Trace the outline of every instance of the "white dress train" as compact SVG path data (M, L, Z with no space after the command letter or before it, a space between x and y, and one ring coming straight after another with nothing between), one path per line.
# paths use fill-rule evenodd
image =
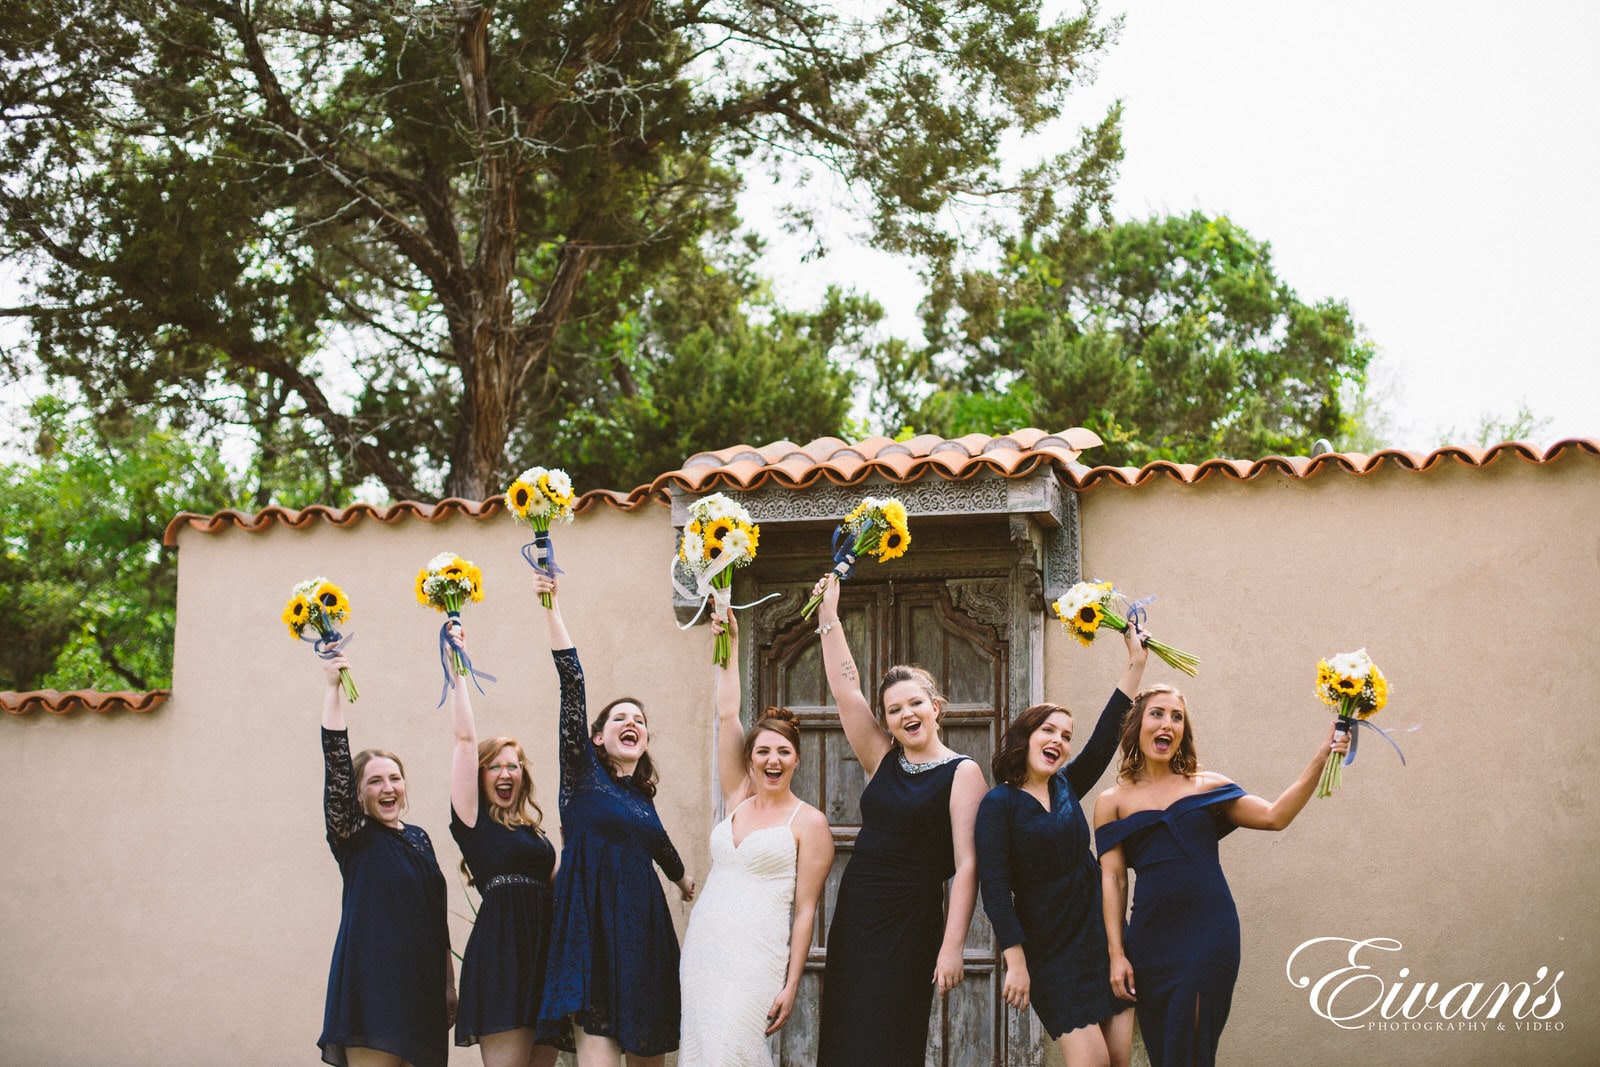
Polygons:
M765 1035L767 1013L785 982L796 875L797 849L791 825L802 804L798 802L785 823L751 831L737 847L733 842L733 812L714 827L710 837L711 870L690 918L681 957L682 1020L678 1067L773 1067Z

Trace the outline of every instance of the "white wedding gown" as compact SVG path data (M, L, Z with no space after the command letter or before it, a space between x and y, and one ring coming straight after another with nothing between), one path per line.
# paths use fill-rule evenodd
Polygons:
M737 847L733 844L732 813L714 827L710 837L712 866L700 897L692 911L681 957L682 1022L678 1067L772 1067L765 1034L768 1012L785 981L796 873L797 846L790 826L801 805L797 803L787 822L751 831Z

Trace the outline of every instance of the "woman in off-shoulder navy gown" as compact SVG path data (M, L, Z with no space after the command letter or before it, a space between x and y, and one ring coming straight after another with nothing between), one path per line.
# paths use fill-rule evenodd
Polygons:
M1018 715L1009 725L991 764L997 784L984 798L977 817L977 857L984 905L1005 960L1004 1000L1019 1011L1031 1005L1070 1067L1086 1064L1126 1064L1114 1052L1128 1046L1133 1020L1130 1006L1114 998L1107 982L1109 964L1102 907L1100 869L1090 848L1090 831L1080 800L1105 771L1115 753L1123 716L1139 686L1148 655L1137 623L1125 635L1127 666L1086 744L1069 763L1074 724L1069 710L1057 704L1037 704Z
M349 664L342 655L325 661L322 743L325 767L324 807L328 843L339 864L344 883L340 927L330 968L323 1029L318 1041L324 1062L338 1066L357 1063L445 1067L448 1055L448 1030L456 999L446 917L446 886L428 836L420 827L402 822L407 789L402 765L393 753L368 748L351 758L345 726L339 670Z
M485 1067L548 1067L556 1062L557 1048L534 1043L548 954L555 850L540 826L542 813L533 799L533 785L524 750L514 738L501 736L479 741L467 684L457 684L452 691L451 832L462 852L462 868L482 897L462 957L455 1044L462 1046L478 1045Z
M679 948L672 918L653 865L659 865L687 901L695 889L654 808L655 771L648 754L648 728L641 705L632 699L617 700L602 710L591 729L587 723L584 674L556 604L554 580L535 575L534 592L551 594L551 607L545 610L553 655L560 679L560 795L563 847L556 880L551 949L540 1015L540 1036L554 1040L570 1027L581 1063L619 1062L625 1052L631 1063L649 1063L678 1047L680 1015Z
M1272 802L1250 794L1222 775L1199 770L1192 721L1181 692L1160 684L1137 694L1121 735L1122 758L1117 782L1098 796L1094 814L1103 879L1105 919L1113 993L1133 1001L1152 1067L1214 1064L1240 962L1238 914L1220 865L1218 842L1236 827L1281 831L1310 800L1328 753L1348 748L1331 730L1297 780ZM1138 871L1131 918L1127 920L1127 870Z

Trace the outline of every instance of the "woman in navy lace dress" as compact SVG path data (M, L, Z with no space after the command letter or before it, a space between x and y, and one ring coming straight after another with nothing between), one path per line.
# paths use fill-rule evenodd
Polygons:
M658 864L686 901L695 889L652 804L657 776L648 754L648 727L641 704L631 698L613 701L588 725L583 672L556 603L556 582L536 574L534 591L551 594L551 607L544 610L561 687L560 726L562 853L556 881L551 950L540 1016L540 1036L554 1039L570 1027L581 1067L619 1064L625 1053L631 1066L656 1065L679 1044L679 948L669 909L654 867Z
M869 780L860 800L862 823L855 849L842 877L827 942L817 1063L822 1067L919 1067L924 1061L933 991L947 994L963 979L965 942L978 891L973 825L987 783L976 763L942 743L937 724L945 703L929 673L919 667L892 666L877 689L883 713L877 714L865 696L839 617L839 579L831 572L816 587L823 597L818 616L825 670L847 740ZM948 908L943 900L946 881L950 884Z
M1112 992L1134 1004L1152 1067L1214 1064L1240 963L1239 918L1220 865L1219 841L1237 827L1277 831L1286 828L1310 799L1330 751L1346 751L1349 742L1330 733L1295 782L1272 802L1250 794L1224 776L1199 769L1192 722L1182 694L1168 685L1154 685L1139 692L1124 722L1118 780L1097 797L1094 814L1101 869ZM1127 870L1137 870L1132 916L1127 922Z
M539 825L543 814L533 799L533 784L522 746L512 737L495 737L479 742L467 684L456 684L451 694L453 731L451 790L451 832L462 852L462 868L482 898L462 957L456 1045L478 1045L485 1067L549 1067L556 1062L557 1048L534 1043L548 954L555 850Z
M984 797L977 818L977 855L984 905L1005 961L1004 1000L1016 1010L1031 1006L1070 1067L1128 1064L1117 1053L1129 1043L1133 1020L1130 1006L1114 998L1107 984L1108 954L1101 900L1101 871L1090 848L1091 834L1080 800L1107 769L1116 750L1123 716L1139 687L1148 654L1136 623L1125 634L1127 666L1086 743L1072 760L1073 720L1066 708L1051 703L1032 706L1011 721L991 765L998 784Z
M350 757L339 672L349 662L341 655L325 662L322 738L325 768L324 804L327 839L342 872L343 888L340 926L330 969L323 1030L318 1040L324 1062L341 1067L445 1067L448 1055L448 1029L455 1010L456 993L446 921L445 882L426 832L401 820L407 804L403 765L393 753L370 748Z

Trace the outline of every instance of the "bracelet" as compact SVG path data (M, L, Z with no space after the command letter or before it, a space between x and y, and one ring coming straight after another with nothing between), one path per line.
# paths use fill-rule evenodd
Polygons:
M825 635L840 624L837 617L833 620L819 625L816 631L819 635Z

